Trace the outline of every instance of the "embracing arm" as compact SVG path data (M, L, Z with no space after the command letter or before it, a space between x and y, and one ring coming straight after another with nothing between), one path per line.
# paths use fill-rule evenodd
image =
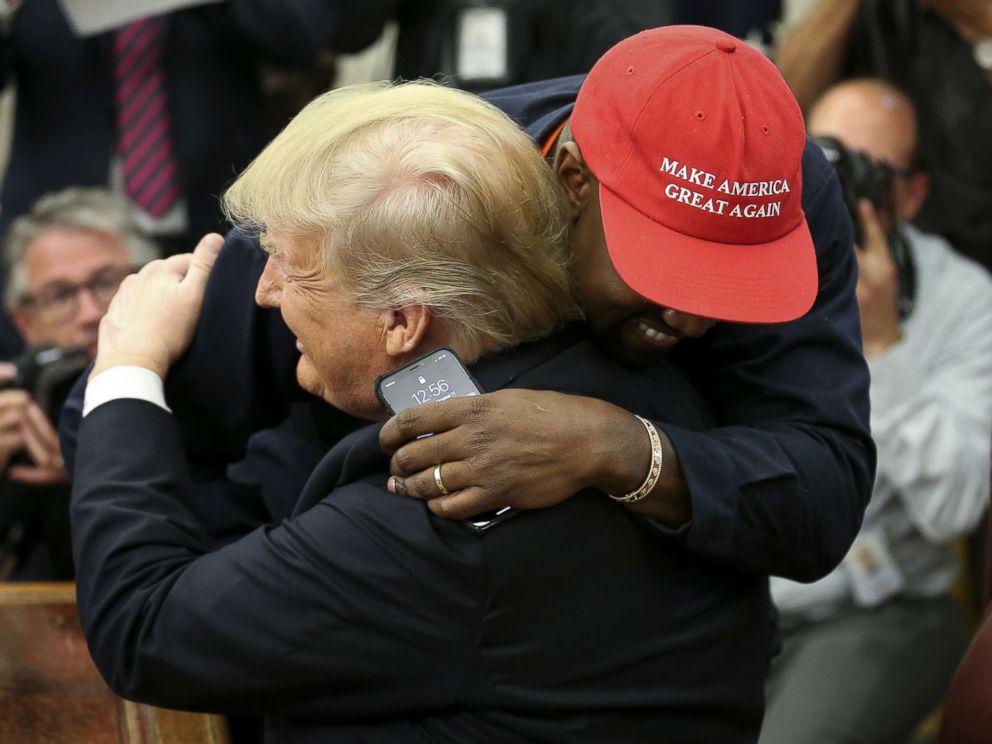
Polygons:
M380 440L385 450L392 454L389 490L426 501L434 514L453 519L464 519L508 505L520 508L542 508L551 506L588 487L619 495L639 488L651 464L651 445L645 426L625 408L601 400L557 392L507 389L485 395L408 409L393 417L382 429ZM633 511L651 516L673 529L682 526L691 518L691 503L676 453L663 429L658 429L664 453L661 477L648 498L628 506ZM441 463L443 480L451 495L439 497L432 466ZM435 436L420 438L425 433Z
M860 347L859 315L855 294L857 271L850 226L835 175L814 145L808 145L804 161L804 210L817 249L819 289L813 308L802 318L779 326L720 326L685 351L690 376L713 406L722 427L709 432L692 432L665 427L678 453L693 500L693 527L686 536L689 547L754 571L807 581L823 577L844 557L860 526L874 480L875 452L869 431L868 372Z
M242 460L250 434L283 421L299 389L295 381L295 366L299 355L293 338L276 310L260 308L254 301L254 290L266 259L255 238L235 228L227 236L210 275L193 341L168 373L165 394L180 423L180 432L187 458L198 467L222 470L226 464ZM75 461L76 440L81 418L87 373L75 385L63 409L59 428L64 458L71 472Z
M193 253L152 262L124 281L101 322L98 353L90 379L79 444L71 510L80 615L95 662L115 690L126 696L171 707L335 718L393 712L400 706L442 707L451 689L451 678L436 674L438 658L459 677L467 650L452 640L452 627L461 627L473 641L478 630L476 621L457 625L458 618L478 620L479 592L450 592L451 577L437 577L448 563L431 559L433 529L389 531L374 509L381 503L362 489L346 511L341 494L275 529L260 529L216 552L208 552L207 538L190 507L189 477L176 422L160 403L134 399L139 391L126 388L125 367L140 367L139 376L159 381L187 348L200 313L204 291L222 242L219 236L207 236ZM402 526L429 517L421 507L400 517ZM391 537L394 545L380 557L381 543ZM394 591L404 581L411 593Z
M72 512L80 616L94 660L113 690L128 698L175 708L336 719L444 707L457 689L475 633L482 591L450 591L452 576L429 547L417 543L433 536L433 530L390 531L377 523L376 496L357 486L357 493L341 493L279 527L263 528L216 552L208 552L205 537L185 502L188 480L174 420L166 411L146 401L116 400L96 408L83 419ZM421 509L408 509L399 523L410 525L429 516Z
M295 367L299 354L295 348L295 341L276 310L259 307L254 300L255 288L265 262L265 256L254 237L236 229L228 234L210 276L195 334L188 350L172 367L166 379L166 397L180 424L186 456L194 463L234 463L243 457L248 438L254 432L274 425L285 418L294 397L300 394L295 378Z
M776 326L719 324L701 339L683 341L678 351L687 373L713 407L720 427L703 432L662 424L674 448L691 501L692 520L684 538L688 548L743 569L807 581L825 576L843 558L859 529L874 480L875 452L868 425L868 372L860 347L859 315L855 294L857 271L850 226L836 178L814 145L808 145L803 164L813 188L803 201L806 216L817 250L819 289L813 308L800 319Z
M821 157L807 164L819 172L819 189L808 196L807 213L818 249L820 288L815 305L804 318L778 326L718 325L700 340L682 340L679 353L691 379L713 406L721 426L702 431L657 422L665 453L661 479L647 499L627 507L654 516L663 535L683 540L689 549L746 570L810 581L827 574L844 556L860 525L873 480L876 453L868 431L868 372L860 347L858 312L855 297L856 270L850 227L835 176ZM391 490L429 500L432 510L446 517L461 518L506 505L529 509L551 505L588 486L618 495L638 488L647 473L651 447L643 425L620 407L586 398L546 392L504 390L490 395L407 410L390 420L381 432L382 445L393 454ZM433 476L433 465L442 464L442 479L451 495L440 497ZM435 437L415 439L430 431Z

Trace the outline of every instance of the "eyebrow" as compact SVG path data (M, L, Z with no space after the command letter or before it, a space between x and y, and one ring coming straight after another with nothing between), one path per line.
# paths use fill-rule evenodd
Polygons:
M273 256L279 255L279 250L270 240L266 233L262 232L259 236L259 242L262 248L268 255Z

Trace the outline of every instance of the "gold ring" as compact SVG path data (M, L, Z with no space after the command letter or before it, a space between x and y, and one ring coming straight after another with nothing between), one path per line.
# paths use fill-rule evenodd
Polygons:
M441 465L439 464L433 468L433 474L435 483L441 495L449 495L450 493L443 483L441 476Z
M50 463L51 468L60 469L64 467L64 462L62 456L57 454L57 455L52 456Z

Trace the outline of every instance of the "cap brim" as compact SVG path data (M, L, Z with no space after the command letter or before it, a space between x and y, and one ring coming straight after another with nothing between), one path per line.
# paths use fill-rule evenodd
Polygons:
M706 241L674 231L645 216L601 184L599 194L606 241L611 260L619 275L631 289L654 303L687 313L725 321L752 323L775 323L793 320L805 314L814 302L818 287L818 277L814 244L804 218L794 230L771 242L758 244L725 244Z

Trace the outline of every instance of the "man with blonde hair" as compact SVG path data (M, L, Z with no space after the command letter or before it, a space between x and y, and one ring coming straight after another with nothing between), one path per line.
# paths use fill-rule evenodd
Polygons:
M112 688L128 697L171 707L267 715L269 733L281 741L657 741L753 742L760 724L770 625L766 580L718 566L658 537L652 523L589 491L550 509L524 514L481 536L385 489L388 460L378 447L379 424L368 425L339 443L319 463L288 519L213 552L187 501L190 486L176 426L163 400L162 379L190 342L221 239L208 235L193 254L154 263L125 283L101 326L99 355L87 388L72 509L80 614L93 657ZM304 389L368 422L386 417L371 387L376 376L445 343L465 358L485 390L516 386L597 395L648 418L699 429L711 422L691 388L667 363L632 371L607 360L576 324L564 258L565 206L550 174L524 134L494 108L463 93L428 84L332 91L309 105L239 178L224 199L230 215L261 234L267 255L255 299L280 311L301 353L295 376Z

